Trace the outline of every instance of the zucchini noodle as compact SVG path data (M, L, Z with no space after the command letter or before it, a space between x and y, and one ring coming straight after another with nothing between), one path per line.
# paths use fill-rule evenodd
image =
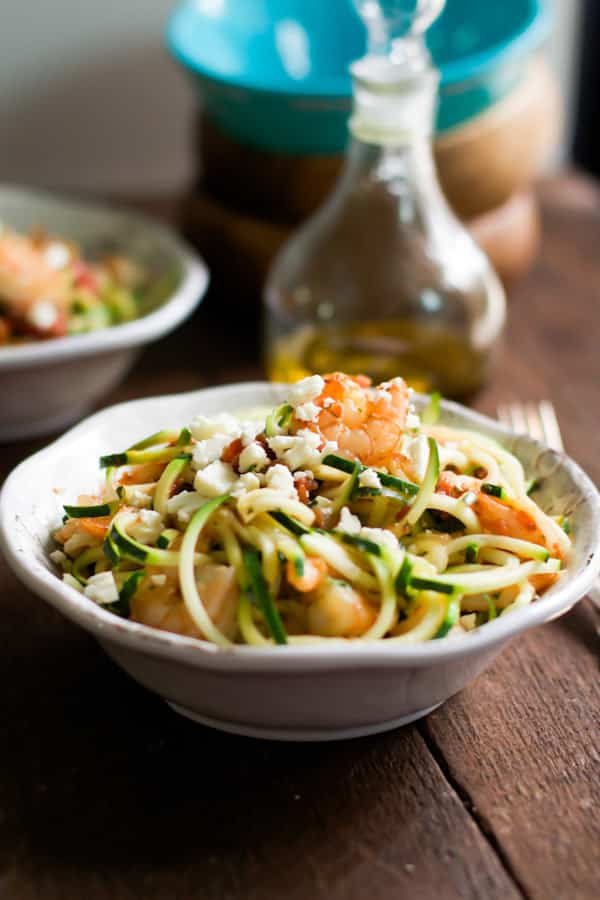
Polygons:
M62 525L54 533L57 549L51 554L67 582L112 613L149 626L201 638L224 648L240 643L284 653L286 644L385 642L400 646L431 640L466 638L476 628L539 600L568 563L571 542L567 532L526 494L526 475L519 460L487 436L439 424L416 425L407 387L399 378L370 389L365 380L339 374L311 377L290 388L289 400L257 421L222 413L212 417L199 416L181 429L164 429L100 460L108 476L96 493L66 507Z

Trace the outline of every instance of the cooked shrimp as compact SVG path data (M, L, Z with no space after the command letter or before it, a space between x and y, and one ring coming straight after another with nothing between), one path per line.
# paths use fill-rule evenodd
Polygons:
M5 232L0 235L0 300L12 316L19 317L26 317L31 308L41 301L56 305L57 310L65 307L69 299L69 277L66 272L52 268L41 251L34 244L31 239L12 232Z
M142 581L131 602L131 618L139 623L184 635L199 638L204 637L192 619L181 596L176 571L149 570L149 576ZM239 596L234 570L228 566L213 564L207 564L198 572L197 583L199 594L212 621L229 639L234 639L237 628L236 615ZM165 576L164 584L156 584L151 575L158 574Z
M376 619L376 611L360 593L349 584L329 578L311 594L306 594L306 601L310 603L307 618L310 633L328 637L358 637L367 631Z
M111 516L103 516L101 517L92 517L70 518L64 525L54 533L54 538L61 543L65 544L75 535L88 535L93 539L92 543L100 542L105 538L109 528L111 520Z
M511 501L504 501L481 492L483 481L469 476L459 475L446 470L440 476L437 487L438 492L457 497L470 490L477 494L477 498L471 507L478 517L484 531L491 534L507 535L546 547L554 556L563 557L561 550L547 530L540 527L539 518L530 510L517 506Z
M320 409L315 422L293 419L292 430L309 429L318 433L326 440L336 441L341 452L359 460L365 465L391 466L398 455L398 446L405 428L409 407L409 389L402 378L397 378L370 389L370 380L363 376L351 377L340 372L324 376L325 387L314 402Z
M311 591L318 587L325 578L327 571L327 566L324 560L318 557L307 557L304 562L304 571L302 576L298 575L295 569L294 563L290 560L286 563L286 576L289 584L298 591L303 593Z

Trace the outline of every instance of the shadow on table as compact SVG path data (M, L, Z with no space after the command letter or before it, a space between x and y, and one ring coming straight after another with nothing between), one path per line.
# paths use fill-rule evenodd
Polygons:
M76 877L147 869L149 862L167 875L173 863L211 868L211 878L223 877L242 866L247 878L255 866L270 867L269 856L276 858L282 880L308 856L327 851L333 878L344 873L344 853L331 852L333 839L348 851L358 824L375 822L391 776L399 783L414 781L415 736L411 729L362 741L364 752L357 754L357 742L322 744L275 744L221 734L178 717L162 701L138 687L107 660L93 642L68 625L56 621L53 636L45 621L36 639L0 668L12 687L2 702L8 735L0 745L0 769L15 785L14 809L10 810L12 844L27 848L27 864L44 873L66 869ZM410 827L417 814L414 789L398 813L397 827ZM385 748L393 739L393 767ZM57 618L52 611L43 611L44 618ZM223 875L214 875L217 866L223 867Z

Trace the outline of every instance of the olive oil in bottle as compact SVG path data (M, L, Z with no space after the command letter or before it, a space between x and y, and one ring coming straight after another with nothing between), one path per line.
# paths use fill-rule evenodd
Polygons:
M356 0L371 35L369 55L353 65L354 111L350 124L352 139L340 180L323 206L295 233L276 258L265 286L265 349L269 378L289 382L310 373L337 370L370 375L376 382L402 374L416 390L439 390L448 396L463 397L475 391L485 379L505 317L504 293L488 260L450 210L441 191L434 167L431 142L438 80L421 34L444 4L438 0L385 0L385 4Z

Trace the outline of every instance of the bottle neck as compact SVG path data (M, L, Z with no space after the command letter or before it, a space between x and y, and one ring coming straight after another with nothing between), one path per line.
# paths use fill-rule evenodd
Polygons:
M365 143L379 145L383 147L400 147L431 138L433 133L439 75L432 65L427 49L421 38L408 38L400 42L404 53L388 57L368 55L354 64L351 69L354 87L354 106L349 125L352 136Z

